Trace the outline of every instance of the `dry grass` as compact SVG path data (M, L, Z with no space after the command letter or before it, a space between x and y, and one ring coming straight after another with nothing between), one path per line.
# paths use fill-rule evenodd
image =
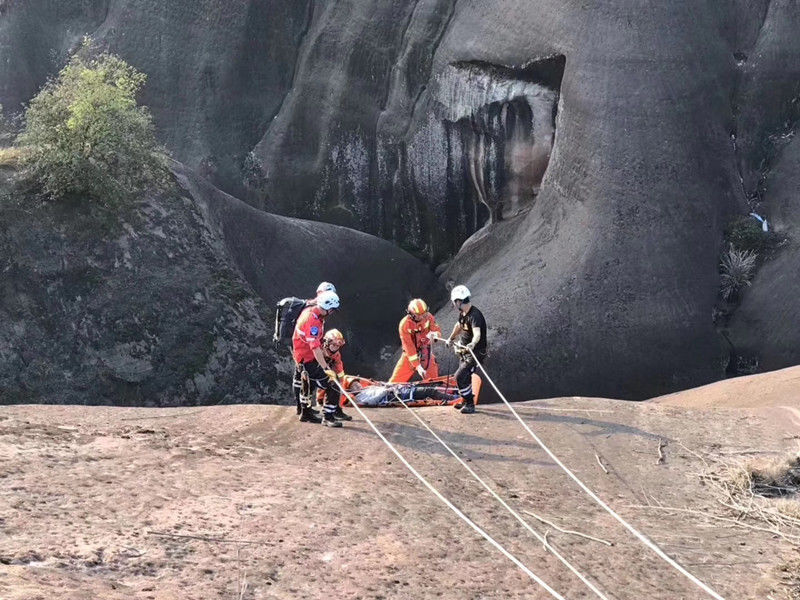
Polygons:
M800 489L800 454L794 453L790 455L770 461L749 461L742 465L730 469L728 483L731 488L742 493L751 492L768 498L794 496Z
M19 147L0 147L0 167L8 167L15 168L19 166L22 156L22 151Z
M786 456L771 460L751 460L744 463L726 463L718 459L714 459L715 467L708 469L699 476L716 491L718 503L735 513L736 520L751 520L768 529L796 546L800 546L800 472L800 453L794 452Z

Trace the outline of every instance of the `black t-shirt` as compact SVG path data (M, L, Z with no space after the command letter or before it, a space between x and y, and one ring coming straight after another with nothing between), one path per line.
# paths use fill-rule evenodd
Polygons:
M466 345L473 341L473 329L478 327L481 331L481 339L476 345L474 349L475 354L479 356L487 354L487 331L486 322L482 313L476 307L472 306L466 314L459 314L458 321L462 328L459 340L459 344Z

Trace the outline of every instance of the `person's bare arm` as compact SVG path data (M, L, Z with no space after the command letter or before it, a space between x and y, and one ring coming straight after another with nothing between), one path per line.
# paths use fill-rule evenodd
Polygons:
M314 357L323 369L323 370L327 371L331 370L324 356L323 352L321 348L316 348L312 350Z
M461 325L457 322L454 326L452 332L445 342L448 345L450 345L456 336L461 330Z
M481 339L482 333L481 328L473 328L473 337L469 344L467 345L470 349L474 349Z

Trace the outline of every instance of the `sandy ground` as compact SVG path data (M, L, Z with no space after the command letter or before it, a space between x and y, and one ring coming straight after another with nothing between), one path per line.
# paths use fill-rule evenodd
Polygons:
M64 599L174 599L383 598L535 599L551 597L425 489L359 417L339 431L297 422L293 408L253 405L179 409L129 409L104 407L24 406L0 407L0 596L3 600ZM726 599L800 599L800 552L775 534L750 528L720 505L715 492L698 478L707 456L733 460L780 456L800 447L800 425L790 417L800 406L791 383L800 369L763 376L758 386L749 377L645 403L573 398L515 404L519 413L569 467L623 516ZM471 417L447 407L416 410L515 509L537 513L556 524L613 542L611 546L563 533L522 514L610 598L679 600L709 597L647 549L597 506L543 453L503 405L485 405ZM508 514L404 409L374 409L366 413L430 483L567 599L596 597ZM786 391L761 401L767 381ZM663 446L664 463L658 464L658 446Z

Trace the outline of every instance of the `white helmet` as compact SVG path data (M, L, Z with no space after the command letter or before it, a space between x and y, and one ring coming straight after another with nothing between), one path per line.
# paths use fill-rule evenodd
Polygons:
M331 283L326 281L322 281L318 286L316 291L317 295L321 294L322 292L329 291L336 293L336 287Z
M471 295L470 290L466 286L462 285L457 285L452 289L451 294L451 301L454 302L457 300L464 302L469 300Z
M338 295L332 291L324 291L318 295L317 300L317 306L327 311L333 310L339 308L340 302Z

